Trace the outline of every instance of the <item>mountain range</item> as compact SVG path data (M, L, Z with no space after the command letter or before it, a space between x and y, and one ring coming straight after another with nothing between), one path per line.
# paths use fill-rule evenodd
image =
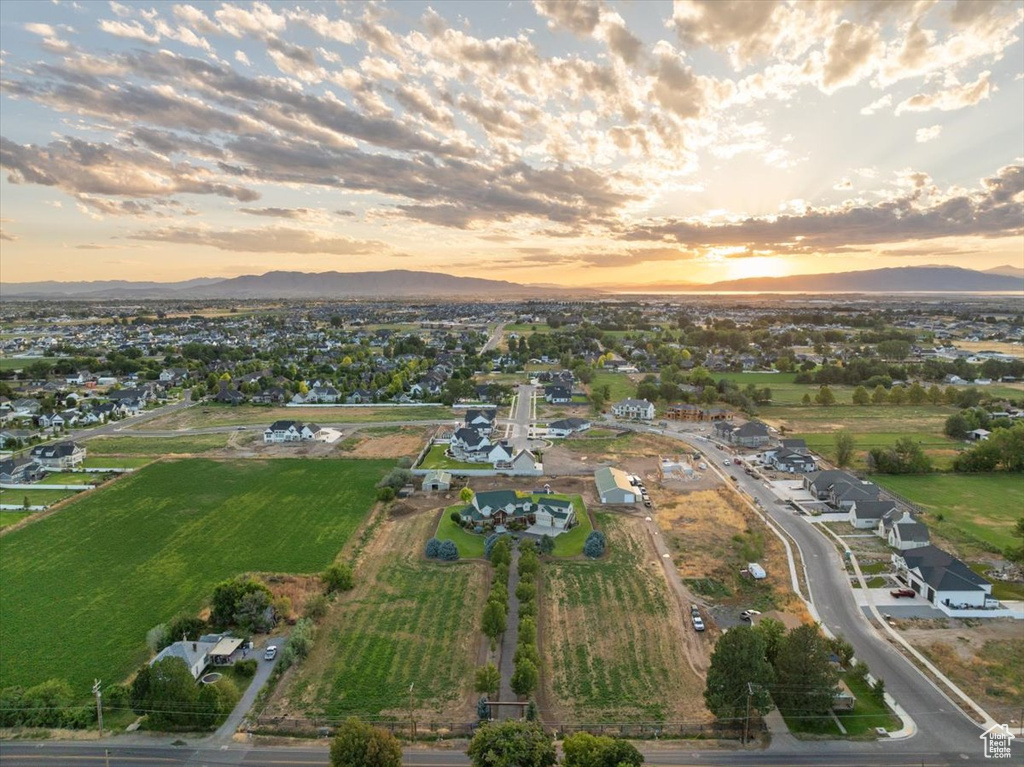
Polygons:
M506 298L535 296L598 295L603 292L657 293L674 292L705 293L720 292L883 293L906 292L1019 292L1024 290L1024 270L1010 265L983 271L944 266L916 266L821 274L747 278L706 284L684 283L651 283L632 285L604 286L604 290L526 284L406 270L352 273L327 272L315 273L280 271L223 279L203 278L171 283L119 281L3 283L0 290L6 299L153 299L346 298L429 297L433 298L478 297Z

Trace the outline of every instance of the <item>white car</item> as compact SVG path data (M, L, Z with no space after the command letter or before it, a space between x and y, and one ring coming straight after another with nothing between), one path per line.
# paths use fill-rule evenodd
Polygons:
M701 632L705 631L705 626L702 619L699 615L693 615L692 620L693 626L696 631Z
M762 614L761 612L756 610L749 609L744 611L740 614L740 618L747 621L751 621L754 616Z
M277 646L268 646L265 651L264 658L266 660L272 660L276 657L277 651Z

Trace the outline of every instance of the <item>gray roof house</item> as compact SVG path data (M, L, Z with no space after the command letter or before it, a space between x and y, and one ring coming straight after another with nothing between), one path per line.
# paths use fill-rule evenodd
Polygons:
M992 586L986 579L972 571L964 562L931 544L906 551L893 553L892 560L898 571L906 576L912 588L928 600L945 611L963 607L983 608L997 605L991 596Z
M450 472L442 470L431 470L423 477L422 488L425 491L446 491L451 488L452 476Z
M877 528L881 519L888 513L895 511L896 507L895 503L891 501L875 500L862 500L853 502L849 511L849 521L852 526L859 529L868 529L873 530Z
M627 474L621 470L610 467L603 467L595 471L595 481L601 503L606 504L632 504L638 500L637 490L631 485Z
M923 524L913 519L909 512L904 512L903 516L893 524L888 533L888 544L892 547L901 551L923 547L930 544L930 536L927 527Z

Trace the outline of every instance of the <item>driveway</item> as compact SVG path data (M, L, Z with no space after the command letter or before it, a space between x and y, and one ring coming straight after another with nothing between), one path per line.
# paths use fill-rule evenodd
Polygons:
M208 743L230 743L234 734L242 723L263 687L266 685L276 664L280 660L283 647L288 636L280 636L267 643L278 647L278 652L274 660L268 661L264 659L264 651L258 649L254 650L258 665L256 673L248 687L231 713L225 721L209 739Z

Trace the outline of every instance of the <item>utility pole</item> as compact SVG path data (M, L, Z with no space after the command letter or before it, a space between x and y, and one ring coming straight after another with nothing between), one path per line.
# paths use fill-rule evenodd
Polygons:
M103 737L102 699L101 684L100 679L95 679L92 691L96 698L98 722L99 737Z
M743 740L743 744L746 745L748 738L751 701L753 694L753 684L749 681L747 685L746 713Z
M414 683L410 683L409 692L409 712L411 733L411 737L415 740L415 722L413 718L413 695Z

